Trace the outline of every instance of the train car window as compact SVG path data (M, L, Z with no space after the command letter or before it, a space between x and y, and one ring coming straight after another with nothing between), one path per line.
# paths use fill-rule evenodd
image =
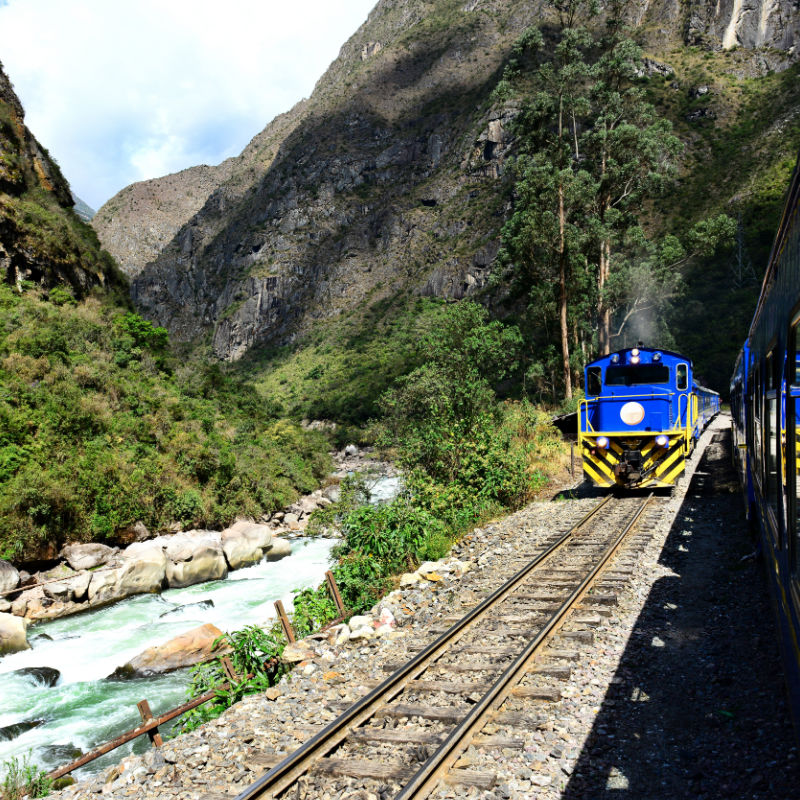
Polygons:
M753 447L751 455L754 463L754 467L753 474L759 485L763 485L762 474L762 413L761 408L763 387L761 381L761 367L760 363L755 369L753 373L753 388L751 400L753 427Z
M777 414L778 406L777 396L766 397L765 406L764 433L765 443L765 498L777 521L778 513L778 494L780 485L778 471L778 443L780 435L780 426Z
M587 370L587 379L586 392L587 396L598 396L601 392L601 367L589 367Z
M669 384L669 368L662 364L640 364L642 365L618 366L609 366L606 370L605 382L607 386L625 386L655 384Z
M681 391L688 389L688 364L679 364L676 368L676 385L678 390Z

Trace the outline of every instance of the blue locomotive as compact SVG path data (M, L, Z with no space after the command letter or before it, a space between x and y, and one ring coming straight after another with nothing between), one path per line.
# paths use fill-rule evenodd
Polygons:
M747 514L759 538L759 548L764 558L773 605L777 615L782 652L795 722L800 726L800 523L798 515L800 425L800 363L800 157L792 179L783 213L762 284L761 292L747 338L737 360L731 383L732 434L734 456L742 483Z
M692 361L677 353L639 346L613 353L588 364L585 370L586 399L581 401L578 413L578 439L585 476L599 487L673 487L685 470L685 463L703 429L719 410L719 394L694 383Z

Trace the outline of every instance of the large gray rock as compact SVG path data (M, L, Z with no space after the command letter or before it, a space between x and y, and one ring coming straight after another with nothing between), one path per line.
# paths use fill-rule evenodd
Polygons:
M81 571L71 577L59 582L47 584L42 587L46 595L54 600L65 602L69 601L76 602L80 602L87 599L88 590L92 577L92 573L85 571Z
M92 569L105 564L114 556L116 549L100 543L88 543L86 544L70 544L61 549L60 556L66 560L75 571Z
M251 564L256 563L262 559L265 549L269 548L272 538L271 532L265 525L259 525L247 520L240 520L221 533L221 545L229 567L235 569Z
M267 561L271 562L279 560L287 556L291 555L292 549L291 544L288 540L278 537L273 537L271 545L266 554Z
M0 594L14 589L19 585L20 579L19 572L13 565L6 561L0 559Z
M101 570L92 574L88 592L89 602L96 605L108 603L135 594L158 592L163 586L166 576L167 560L162 548L150 542L132 544L122 553L123 565L114 569Z
M208 531L190 531L170 538L165 550L167 559L166 578L170 588L180 588L203 582L225 578L228 571L219 533Z
M0 613L0 656L25 650L30 648L27 638L27 621L19 617L10 614Z

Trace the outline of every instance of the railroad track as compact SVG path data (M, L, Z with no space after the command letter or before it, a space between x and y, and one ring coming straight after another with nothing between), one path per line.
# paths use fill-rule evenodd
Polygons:
M528 728L543 721L526 711L508 710L515 699L550 701L560 698L560 690L551 683L569 676L569 661L578 657L577 647L592 640L591 625L597 623L597 611L615 598L603 589L625 580L631 564L620 565L620 552L631 552L630 533L640 524L653 498L616 498L609 495L563 534L552 535L536 553L518 555L521 566L502 586L448 625L435 640L402 665L391 666L392 674L359 700L346 706L335 720L314 734L294 752L260 762L272 768L237 796L236 800L289 796L293 798L342 797L365 785L383 800L418 800L452 784L491 789L495 775L461 768L459 759L470 746L482 749L521 747L521 741L494 729ZM649 537L642 532L639 550Z

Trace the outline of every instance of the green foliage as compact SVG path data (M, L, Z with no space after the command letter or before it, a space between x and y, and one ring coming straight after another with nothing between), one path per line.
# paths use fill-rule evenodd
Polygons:
M478 522L528 501L546 483L548 471L558 464L563 447L545 415L526 403L498 403L493 386L515 368L520 339L517 329L489 321L487 311L473 303L464 301L444 308L438 324L430 328L417 344L416 361L422 365L398 380L381 402L386 412L379 440L394 449L405 468L406 492L391 503L374 506L364 504L369 494L362 478L344 480L340 501L315 514L314 524L318 531L333 526L341 531L343 542L333 550L338 562L333 571L347 608L357 613L369 609L390 585L393 574L414 568L422 561L444 557L455 539ZM315 610L323 595L300 595L299 614L305 629L308 621L333 618ZM323 606L329 615L333 614L332 606Z
M297 637L301 638L319 630L338 616L338 611L327 587L327 583L324 583L316 589L306 589L296 592L293 600L294 612L292 618L292 624Z
M4 800L20 800L24 797L38 798L48 796L52 788L52 782L42 770L30 763L30 755L28 754L21 759L13 757L3 762L4 776L2 786L2 796Z
M231 633L227 633L215 640L213 647L227 646L231 648L228 658L240 680L230 682L221 658L195 666L191 670L191 681L187 696L192 699L208 692L215 692L214 698L186 713L181 719L180 726L182 731L194 730L208 720L218 717L222 712L247 695L261 692L273 685L279 680L285 669L278 659L286 643L277 627L268 633L257 626L252 625Z
M221 368L178 363L169 348L166 331L131 313L122 313L112 301L89 298L79 303L64 301L56 290L50 290L47 302L34 291L20 295L10 287L0 285L0 530L0 557L32 558L40 542L99 539L114 542L119 531L141 519L150 529L164 529L177 520L185 525L219 527L242 515L258 516L291 503L299 494L314 490L328 470L327 442L322 435L276 417L274 404L262 400L252 387Z
M236 368L252 379L260 394L266 398L275 398L287 413L297 418L337 420L342 436L339 444L364 434L352 426L362 426L380 413L379 399L395 380L419 365L418 340L441 320L445 307L441 301L425 298L410 301L402 297L393 297L332 321L319 323L300 347L264 353L250 353Z
M397 381L395 387L384 396L382 403L388 431L383 441L400 441L400 456L407 467L420 466L436 481L451 482L462 473L476 446L475 438L493 431L497 411L493 386L516 368L516 357L521 345L520 334L516 328L488 321L488 312L477 304L465 301L446 308L441 324L422 337L418 349L421 366Z
M386 576L414 568L433 547L431 539L438 541L447 536L448 530L446 524L426 510L415 505L406 497L400 497L390 503L373 506L362 506L349 513L342 522L343 543L334 550L335 556L344 556L354 553L368 557L374 561L380 573Z

